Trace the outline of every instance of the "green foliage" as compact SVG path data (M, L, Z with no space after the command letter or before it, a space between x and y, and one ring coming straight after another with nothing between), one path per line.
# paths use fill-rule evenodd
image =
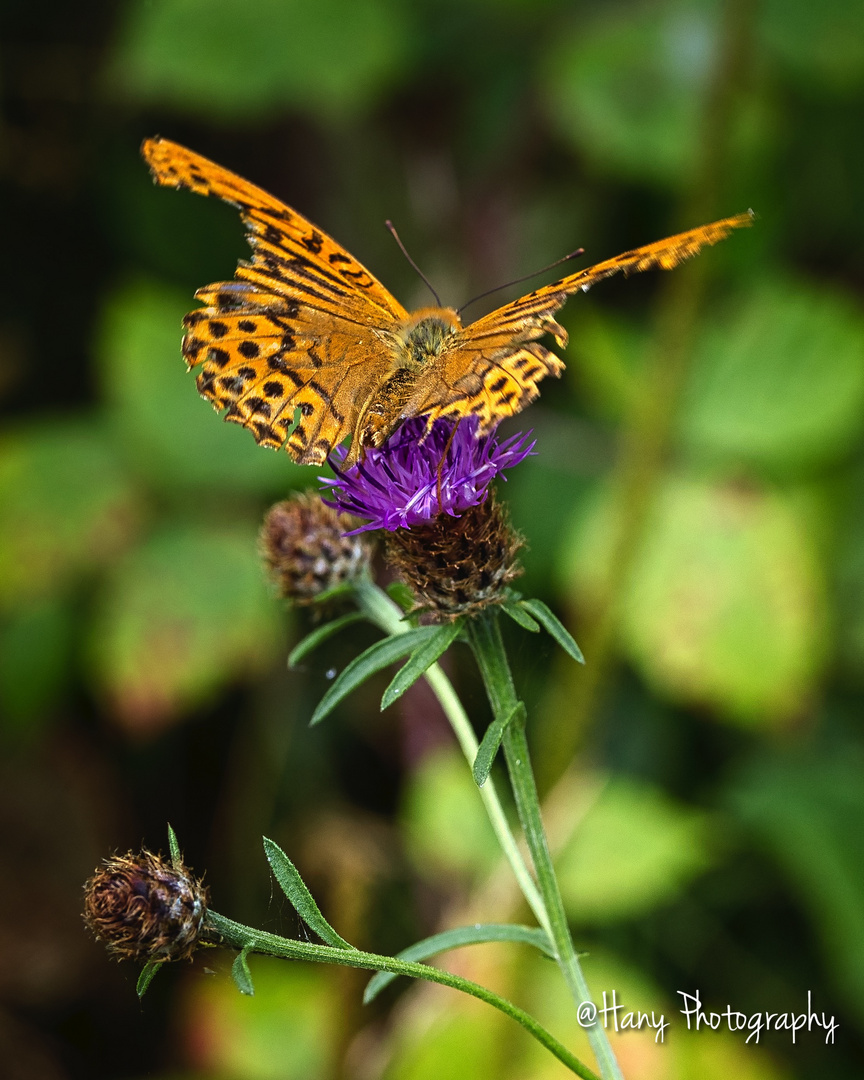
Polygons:
M433 628L434 632L421 642L388 686L382 698L381 706L382 710L390 706L434 664L457 638L461 631L461 621L457 620Z
M483 736L474 761L472 771L476 785L480 788L486 783L493 763L500 747L505 731L509 724L516 723L524 726L527 715L524 703L520 702L510 714L495 718L488 726Z
M864 1018L864 866L860 857L861 838L864 833L864 790L861 783L864 767L862 748L857 743L846 746L807 746L785 754L755 758L743 770L729 791L732 807L751 832L757 843L778 862L812 919L833 979L860 1021Z
M0 610L8 610L67 589L85 573L91 573L112 561L134 536L140 514L129 477L118 461L103 425L96 421L75 420L32 425L8 432L0 442Z
M675 897L679 890L710 866L716 857L710 839L710 822L704 815L677 803L650 785L620 777L610 781L579 823L557 858L556 866L567 912L576 922L609 922L642 914Z
M251 529L167 524L118 563L106 581L89 638L93 679L100 693L128 725L145 728L164 724L174 713L204 703L228 683L267 669L282 641L277 612L266 591L256 555L255 533Z
M232 977L240 993L249 996L254 996L254 985L248 963L248 957L252 951L251 946L245 946L237 955L232 965Z
M359 612L350 612L318 627L299 642L290 652L288 658L288 667L294 667L333 636L349 626L364 620L365 616Z
M136 992L139 998L143 998L153 980L160 969L163 965L157 962L152 962L145 965L142 969L138 978L136 986Z
M620 8L599 7L587 18L574 19L546 60L546 84L549 113L564 137L604 167L630 177L678 186L693 171L705 94L718 46L717 7L712 2L685 3L678 0L666 0L662 3Z
M39 735L48 712L61 698L74 667L75 622L71 609L57 598L51 598L19 609L0 625L0 729L6 739L26 741Z
M784 720L814 691L827 658L825 582L806 520L789 498L742 484L711 484L679 476L666 482L651 515L642 544L635 560L621 610L621 640L630 657L660 693L677 701L710 706L732 719L752 724ZM589 599L608 569L607 540L612 526L609 501L598 502L577 534L566 565L579 596Z
M773 475L808 474L847 455L864 433L864 319L857 304L838 291L821 288L775 275L749 289L734 305L717 305L721 309L709 321L696 353L689 397L680 417L684 444L695 455L733 467L743 464Z
M427 626L413 629L395 637L389 637L375 643L348 664L325 693L312 715L310 724L314 725L322 720L346 697L371 676L420 646L438 637L438 627Z
M353 116L368 109L396 80L408 62L408 6L395 0L366 0L361 4L345 4L335 0L247 0L241 15L231 0L161 0L157 3L136 2L128 5L124 30L115 58L110 81L119 83L131 98L143 103L157 103L230 121L268 117L291 104L325 116Z
M441 750L425 758L406 791L403 803L402 817L408 838L408 851L425 878L440 882L442 875L474 879L495 861L495 841L471 779L460 756L448 750Z
M451 929L432 936L402 950L397 954L399 959L421 961L451 950L471 945L493 942L510 942L530 945L538 949L548 957L554 959L554 950L545 932L539 928L512 924L475 924L470 926ZM364 1005L369 1003L398 976L389 972L378 972L369 982L364 993Z
M204 979L196 994L189 996L186 1006L188 1022L200 1033L201 1044L197 1054L198 1067L211 1075L230 1077L240 1080L303 1080L324 1074L337 1021L333 1002L332 983L325 971L315 965L291 964L266 957L255 957L255 994L253 1003L226 977Z
M268 861L277 881L294 908L307 925L326 943L335 947L349 949L354 948L338 934L323 916L315 901L294 865L281 848L272 841L265 837L263 842Z

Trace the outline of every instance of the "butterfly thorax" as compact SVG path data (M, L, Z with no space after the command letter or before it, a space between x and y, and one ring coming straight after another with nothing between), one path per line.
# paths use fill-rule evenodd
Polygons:
M349 465L357 460L363 446L380 446L405 417L404 410L415 390L418 377L446 350L462 326L456 311L448 308L424 308L415 312L402 322L387 330L386 342L391 358L390 370L385 379L375 388L358 416L348 460Z
M461 322L455 310L448 308L424 308L415 312L393 332L394 358L397 367L417 371L436 357L444 350L461 327Z

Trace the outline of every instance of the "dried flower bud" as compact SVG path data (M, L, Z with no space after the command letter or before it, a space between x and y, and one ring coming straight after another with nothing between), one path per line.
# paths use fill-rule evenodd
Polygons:
M516 560L516 554L523 544L521 537L511 529L503 510L493 495L484 502L468 509L457 519L444 514L424 525L385 533L385 552L387 559L411 588L419 602L416 610L432 612L447 621L464 614L473 614L490 605L500 603L506 598L505 586L523 572Z
M270 575L281 595L299 604L310 604L321 594L359 576L368 567L371 556L371 546L368 540L359 536L344 536L357 522L324 504L318 494L299 493L290 499L274 505L267 513L260 534L261 551Z
M143 962L165 961L189 958L196 946L206 914L207 893L201 881L194 878L185 868L175 869L160 856L145 850L107 859L85 886L85 921L96 937L105 943L109 951L119 959L131 959Z

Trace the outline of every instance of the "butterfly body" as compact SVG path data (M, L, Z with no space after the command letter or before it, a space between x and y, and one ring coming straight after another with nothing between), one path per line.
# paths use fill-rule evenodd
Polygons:
M539 394L538 384L546 375L559 376L565 365L538 340L549 333L563 347L568 337L553 315L570 296L615 273L670 268L738 228L752 223L752 213L728 218L617 256L532 292L463 327L456 310L430 307L409 314L372 274L322 230L266 192L179 144L157 138L145 140L141 150L157 183L219 197L239 209L254 257L238 264L235 281L213 283L194 294L204 306L186 316L182 351L190 368L201 367L196 381L200 392L227 420L249 428L260 445L285 448L299 464L323 464L331 450L350 436L349 465L359 460L366 446L379 446L407 418L424 415L430 428L437 418L477 417L479 432L488 432L502 419L518 412Z

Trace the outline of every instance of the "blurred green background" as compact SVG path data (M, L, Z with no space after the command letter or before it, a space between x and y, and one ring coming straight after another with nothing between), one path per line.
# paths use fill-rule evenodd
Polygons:
M410 308L430 301L381 224L389 216L448 305L520 276L583 244L591 261L752 206L759 222L674 272L606 283L567 305L567 370L509 430L534 428L538 452L502 489L527 540L523 592L545 598L584 646L585 670L514 626L509 639L574 931L592 988L672 1020L663 1047L644 1032L615 1038L627 1080L859 1078L864 1057L864 278L864 13L859 0L615 0L101 0L83 5L5 0L2 18L0 149L5 256L0 311L0 912L0 1071L16 1080L155 1078L159 1080L487 1080L552 1080L566 1073L507 1020L442 988L394 986L369 1010L359 1005L363 974L258 961L255 999L241 998L228 977L231 957L213 950L161 974L139 1008L133 967L110 964L80 924L81 883L110 850L164 845L169 819L222 913L289 935L303 931L270 880L259 837L267 833L291 853L335 927L362 947L388 952L455 923L528 918L494 856L477 798L434 701L420 687L383 715L370 685L318 729L306 723L328 681L374 634L339 637L301 671L287 672L284 657L307 623L267 593L255 537L265 507L317 477L217 419L183 370L179 324L197 286L230 277L246 246L232 208L152 186L137 146L156 132L191 146L275 193L345 243ZM555 967L512 946L478 946L451 961L538 1014L564 1042L584 1049ZM841 1025L833 1046L818 1032L764 1034L758 1046L739 1033L686 1033L678 991L698 992L708 1008L749 1012L823 1010ZM469 658L456 649L449 670L479 726L488 716Z

